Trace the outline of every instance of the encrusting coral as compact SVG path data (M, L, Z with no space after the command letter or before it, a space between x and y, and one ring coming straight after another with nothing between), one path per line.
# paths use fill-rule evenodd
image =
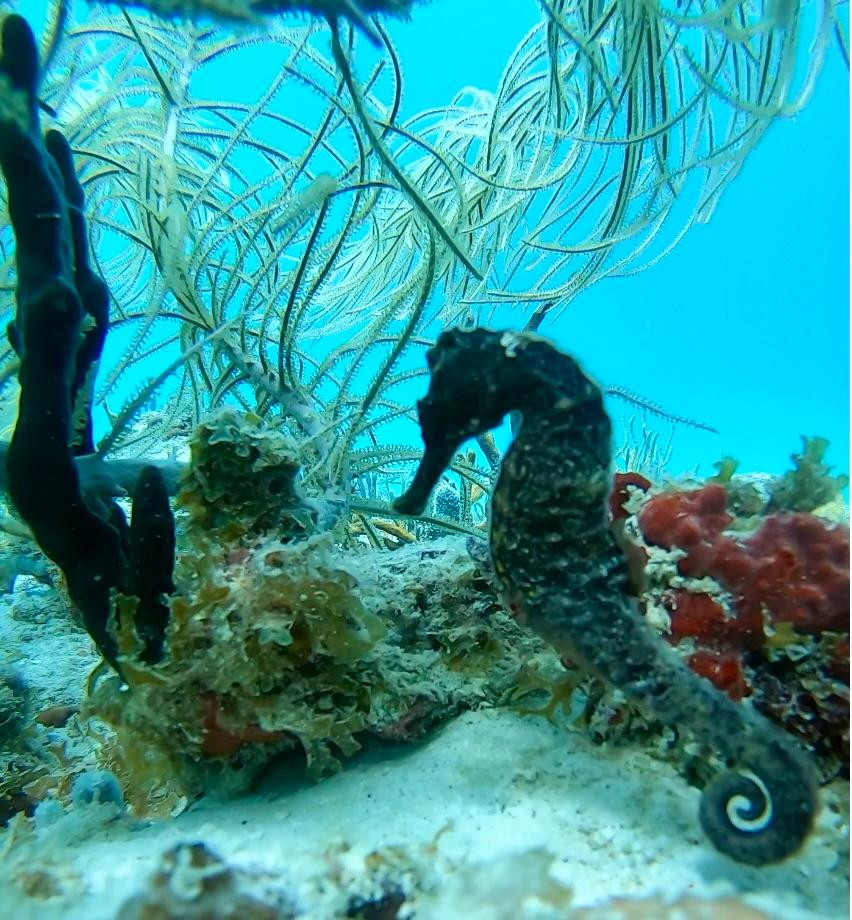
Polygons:
M517 616L556 648L561 655L594 672L667 724L681 726L715 749L737 768L757 774L763 787L742 773L724 772L705 787L700 808L701 824L715 846L735 860L757 865L780 861L799 849L810 830L817 805L815 771L794 743L768 722L736 704L695 675L645 623L633 593L628 564L605 520L610 491L611 427L599 388L586 378L575 361L538 336L476 329L444 331L426 357L431 374L429 391L417 408L426 449L412 484L395 505L403 513L418 514L458 448L466 439L498 426L509 411L519 410L523 419L504 461L492 500L490 549L495 571Z
M726 510L726 491L722 486L709 485L699 490L662 493L648 501L639 514L639 527L647 543L670 549L677 547L685 552L676 564L680 574L692 578L712 577L735 597L738 609L744 620L753 619L760 628L763 609L767 609L776 622L793 624L800 632L840 631L847 627L849 608L849 530L839 525L829 526L818 518L807 514L774 514L764 520L756 532L741 541L722 533L734 519Z

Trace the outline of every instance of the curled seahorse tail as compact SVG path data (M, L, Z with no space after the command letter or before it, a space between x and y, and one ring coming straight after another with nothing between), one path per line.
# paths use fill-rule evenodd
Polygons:
M686 729L731 766L710 781L703 791L699 812L700 824L715 847L731 859L754 866L778 862L796 853L810 832L817 809L818 779L811 764L794 742L746 705L733 702L675 658L669 650L659 650L655 663L646 669L650 677L639 681L624 680L624 671L631 668L630 656L625 654L610 664L608 677L614 677L625 693L669 725ZM640 644L637 636L629 636L634 656Z
M757 866L778 862L792 855L800 848L812 827L817 808L817 780L811 767L786 739L779 737L769 742L763 741L741 760L742 767L724 772L713 779L704 790L699 809L700 822L704 831L718 850L736 861Z

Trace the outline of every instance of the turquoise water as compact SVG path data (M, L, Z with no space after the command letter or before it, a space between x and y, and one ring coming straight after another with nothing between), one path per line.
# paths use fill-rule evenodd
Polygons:
M674 434L668 472L711 472L713 462L728 454L738 458L741 471L783 472L803 436L825 436L832 444L828 458L840 472L849 467L849 75L836 42L832 42L810 103L793 118L776 120L724 193L709 222L692 227L668 255L647 270L623 278L608 277L581 292L557 318L546 320L539 330L578 358L600 383L633 392L673 414L694 419L719 431L714 433L648 420L664 443ZM498 14L487 0L439 1L420 7L409 22L391 21L388 28L401 56L405 88L401 119L447 104L466 86L496 93L508 56L540 16L535 0L520 0ZM238 82L232 79L231 58L213 66L198 89L211 97L251 100L262 94L271 71L264 48L243 58ZM623 425L634 415L634 430L641 431L643 414L617 400L612 402L616 447L624 437ZM520 327L526 314L503 307L497 324ZM39 23L44 6L41 0L25 0L17 6ZM135 383L129 380L117 395L132 392ZM117 335L111 345L120 352Z
M605 279L580 295L559 318L541 329L579 357L600 382L633 390L672 412L706 422L719 430L718 436L681 428L675 438L671 469L676 472L695 468L709 473L711 462L728 453L740 459L743 470L781 472L789 466L789 454L800 446L800 435L823 435L832 441L829 459L843 472L849 465L849 73L838 47L833 43L809 105L794 118L775 123L724 194L709 224L696 226L661 263L627 279ZM439 1L420 9L411 24L392 26L407 77L405 113L448 102L459 88L468 84L496 92L505 58L518 39L539 20L536 2L513 2L511 15L495 14L495 4L483 0L452 3Z
M711 464L726 454L740 459L742 471L782 472L803 435L828 437L832 445L828 459L843 472L849 467L849 73L836 43L832 42L810 103L793 118L776 120L725 192L709 223L694 226L670 253L651 268L625 278L609 277L582 292L557 319L546 321L540 330L579 358L600 383L630 390L676 415L691 417L718 430L718 435L677 426L669 472L711 471ZM466 85L495 93L510 52L540 17L535 0L519 0L497 15L488 0L438 1L421 7L409 22L390 21L389 30L399 51L405 81L402 120L426 109L446 105ZM265 88L251 73L261 58L248 59L236 85L225 62L203 86L212 97L253 99ZM624 435L620 424L634 414L636 427L641 429L642 414L615 400L616 446ZM43 14L42 0L25 0L17 6L37 23ZM522 314L502 309L499 318L504 325L522 324ZM666 442L670 427L650 419Z

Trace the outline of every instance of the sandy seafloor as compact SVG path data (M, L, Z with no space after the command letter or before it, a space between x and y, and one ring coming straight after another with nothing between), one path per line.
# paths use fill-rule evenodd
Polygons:
M595 746L583 732L567 724L493 708L465 714L413 746L355 758L340 774L315 785L269 775L257 793L227 802L203 800L171 821L139 821L120 814L109 804L73 808L34 835L0 837L0 915L5 918L84 918L251 917L486 918L612 917L839 918L848 916L848 784L836 783L824 792L816 829L802 853L780 866L758 869L735 865L716 853L702 837L697 818L699 791L688 786L672 767L638 748ZM87 637L54 615L56 594L20 578L17 590L0 603L0 655L25 678L39 706L77 700L93 662ZM202 871L182 868L194 843L206 845L208 866ZM169 860L177 866L156 882L153 877Z

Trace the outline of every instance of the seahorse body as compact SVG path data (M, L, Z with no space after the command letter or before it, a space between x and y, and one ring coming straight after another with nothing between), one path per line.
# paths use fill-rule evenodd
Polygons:
M429 393L417 404L425 452L409 490L395 502L397 510L410 514L421 513L435 484L464 440L497 426L509 411L519 410L523 421L505 456L492 499L490 550L495 573L530 627L559 651L611 683L666 724L690 731L741 772L724 772L704 789L699 814L705 832L719 851L740 862L759 865L780 861L797 851L810 831L817 806L817 780L811 765L790 739L757 714L733 702L695 674L646 624L632 595L628 565L608 526L606 511L610 487L611 427L599 388L585 376L575 361L538 336L477 329L445 331L426 355L431 374Z

